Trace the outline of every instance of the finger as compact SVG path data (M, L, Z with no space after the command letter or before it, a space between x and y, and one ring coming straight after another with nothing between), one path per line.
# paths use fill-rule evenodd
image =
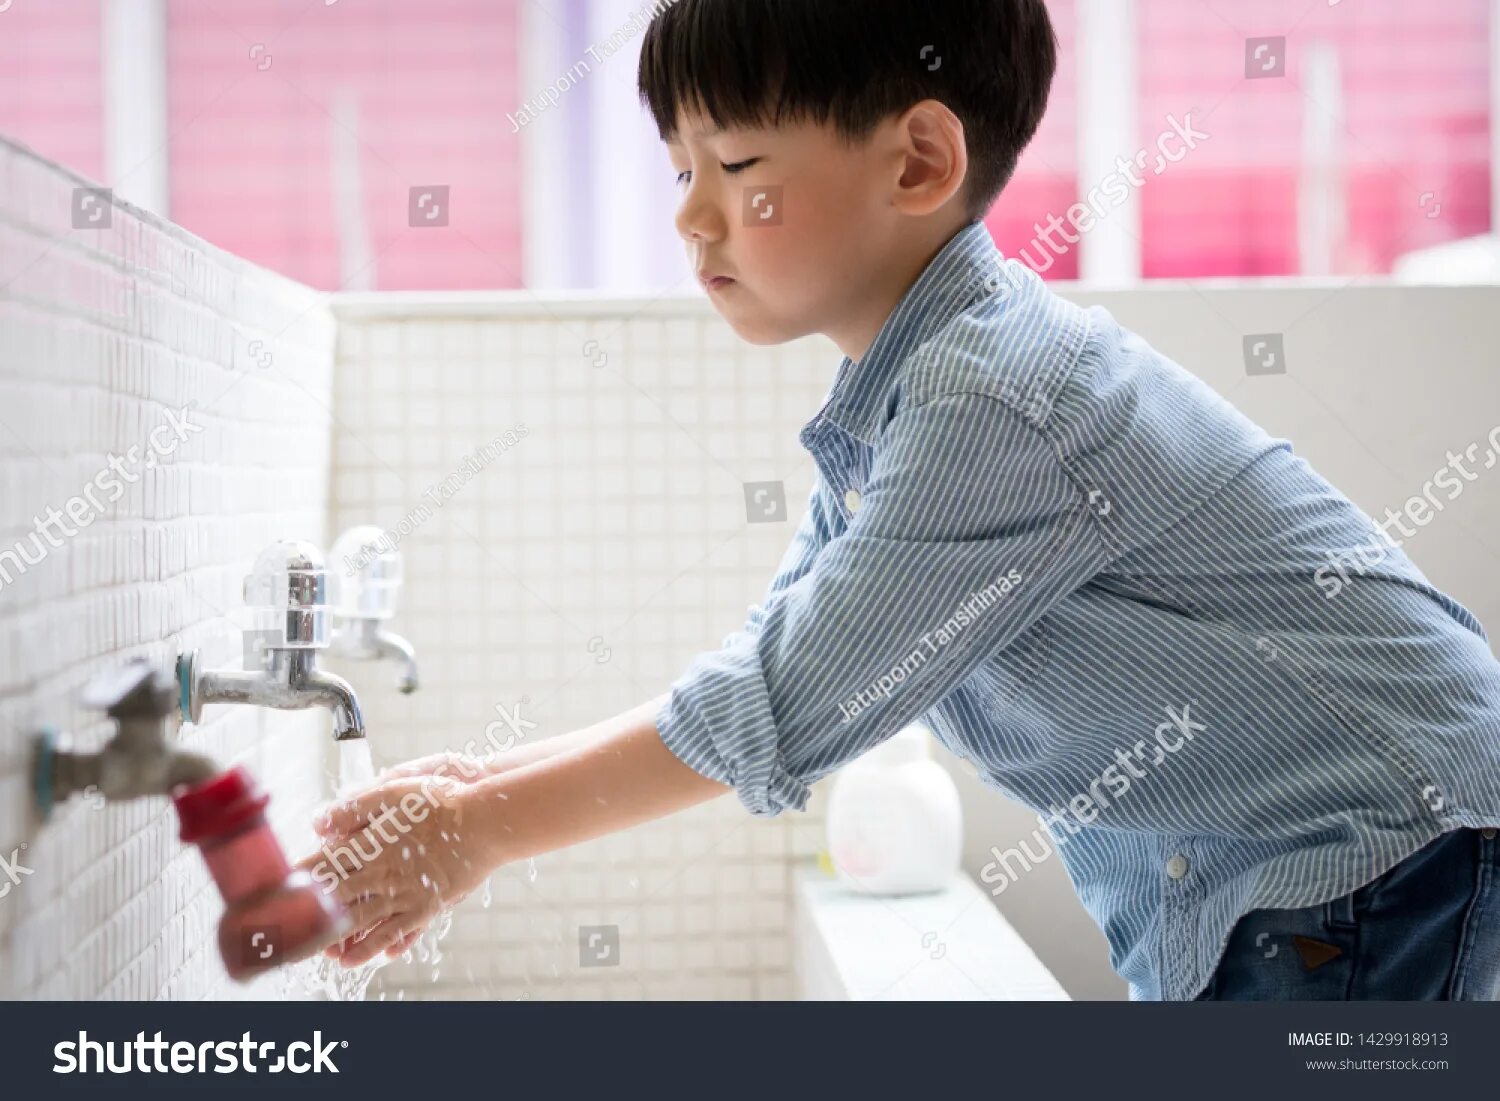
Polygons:
M381 779L416 778L429 774L450 761L450 754L442 753L419 758L385 769L381 775Z
M400 940L386 949L386 954L393 958L400 956L420 937L424 929L416 929L408 933Z
M331 839L322 849L299 860L296 866L297 870L308 872L324 894L348 905L363 897L385 893L388 889L389 862L380 858L385 854L382 846L367 829L359 837L343 839L352 842L347 845ZM374 853L374 860L362 860L365 853Z
M378 784L330 804L314 821L314 829L324 837L337 837L351 835L363 829L387 807L387 798L383 784Z
M294 866L294 870L314 873L319 870L319 865L326 865L326 855L320 850L300 859Z
M369 932L342 956L341 961L345 967L355 967L369 961L390 946L403 938L410 926L410 916L398 913L387 918Z
M369 930L365 929L355 932L331 945L325 949L325 954L329 959L340 960L350 948L361 940Z
M361 930L367 936L370 930L396 911L395 900L385 895L377 895L346 904L345 908L351 919L352 927L356 930L355 939L359 938Z
M410 893L400 881L393 881L386 873L386 865L382 863L373 863L354 872L333 890L333 898L348 910L368 900L380 900L389 904L391 910L400 909L399 899L403 896Z

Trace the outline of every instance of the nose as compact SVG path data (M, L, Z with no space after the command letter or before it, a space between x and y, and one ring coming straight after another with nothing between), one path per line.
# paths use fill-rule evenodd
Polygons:
M689 182L675 217L675 222L678 233L688 245L700 245L722 240L726 231L727 223L720 205L704 186L695 180Z

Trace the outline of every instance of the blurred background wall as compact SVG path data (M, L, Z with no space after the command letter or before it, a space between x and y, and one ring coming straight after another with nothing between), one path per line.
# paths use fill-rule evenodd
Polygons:
M695 290L670 223L677 195L665 153L634 92L643 0L358 0L11 0L0 13L0 130L238 255L321 289L615 288ZM997 245L1053 278L1128 283L1140 278L1389 273L1400 255L1491 230L1495 1L1306 0L1049 0L1063 52L1047 115L1013 182L986 218ZM1137 164L1125 198L1095 199L1101 216L1077 242L1036 233L1103 186L1122 158ZM1207 136L1184 152L1173 137L1158 171L1158 139L1179 123ZM429 191L419 225L410 210Z

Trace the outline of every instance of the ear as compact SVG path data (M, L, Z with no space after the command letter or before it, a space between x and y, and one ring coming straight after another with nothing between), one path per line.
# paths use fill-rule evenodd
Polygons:
M928 215L962 194L967 175L967 148L962 122L947 106L935 99L927 99L913 105L896 120L894 132L898 159L899 176L892 192L892 205L908 215Z

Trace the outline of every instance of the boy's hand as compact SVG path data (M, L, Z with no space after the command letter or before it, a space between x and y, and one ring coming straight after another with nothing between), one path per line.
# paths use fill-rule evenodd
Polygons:
M475 788L444 776L384 776L372 786L332 805L315 825L325 842L321 850L300 862L351 914L356 932L326 952L349 968L364 963L383 950L394 956L405 950L439 912L461 901L492 872L499 862L472 804Z
M362 964L383 950L392 955L401 953L440 911L460 901L505 861L521 860L645 822L726 793L730 787L702 775L678 759L661 740L653 721L664 695L596 725L504 754L507 766L467 783L438 774L386 776L333 806L317 828L326 840L322 850L299 863L352 913L357 932L328 953L351 967Z
M406 762L383 770L378 778L379 782L395 779L434 776L462 782L472 781L490 773L481 759L452 751L443 751Z

